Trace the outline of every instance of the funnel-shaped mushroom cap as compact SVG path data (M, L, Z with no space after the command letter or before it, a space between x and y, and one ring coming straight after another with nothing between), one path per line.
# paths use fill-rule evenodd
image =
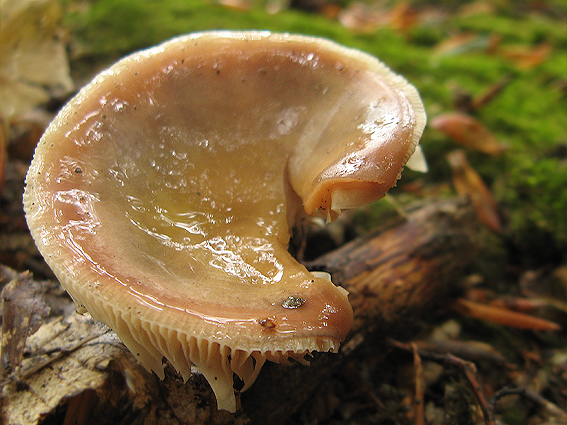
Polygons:
M403 166L414 151L425 123L423 108L415 89L371 56L320 39L286 34L213 32L185 36L125 58L98 76L61 111L40 142L28 174L24 203L30 229L43 256L76 302L113 329L144 365L163 377L163 356L187 379L194 362L213 386L220 408L235 411L233 372L244 381L244 390L253 382L265 360L284 361L290 357L300 359L309 351L336 351L352 325L352 311L345 291L323 277L308 271L287 253L289 230L300 214L357 206L381 197L397 180Z

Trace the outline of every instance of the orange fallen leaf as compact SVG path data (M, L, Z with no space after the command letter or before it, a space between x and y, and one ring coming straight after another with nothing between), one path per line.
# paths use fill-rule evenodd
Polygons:
M494 298L494 294L486 289L475 288L471 288L466 291L465 296L468 300L481 303L486 303Z
M478 219L488 227L499 234L502 227L497 211L497 206L489 190L477 172L471 167L466 158L464 151L458 150L447 154L447 159L453 172L453 184L457 192L461 195L469 197L475 209Z
M340 14L342 10L342 7L338 4L330 3L326 3L321 6L319 13L323 16L329 19L337 19Z
M442 114L434 118L431 122L431 126L440 131L449 137L454 141L464 146L487 154L494 155L500 154L506 149L487 128L476 119L469 115L459 112L452 112L450 113Z
M486 51L489 54L496 54L499 50L502 38L503 37L499 34L491 34L489 40L489 44Z
M557 331L561 330L561 326L556 323L522 313L511 311L505 308L497 307L474 302L460 298L452 306L454 310L463 315L469 317L507 326L526 329L537 330Z
M505 308L514 311L528 313L540 308L551 306L547 301L539 298L514 296L512 295L497 295L494 293L485 289L474 288L466 291L466 298L467 300L479 303L486 304L496 307Z
M500 51L501 56L513 62L521 69L531 69L545 62L552 50L552 46L548 42L544 42L534 47L519 47L513 48L511 47Z
M490 302L490 305L497 307L506 308L515 311L526 313L530 312L542 307L549 305L545 300L508 296L495 299Z
M456 12L456 16L461 17L468 17L482 15L494 15L496 12L496 5L486 1L479 1L467 2L459 7L458 11Z
M458 111L464 114L473 113L480 110L489 103L499 96L512 79L508 76L506 76L499 81L489 86L481 93L475 96L465 91L460 90L455 93L454 108ZM494 151L504 150L504 146L498 145L494 147Z
M433 55L438 56L446 56L461 53L469 50L476 49L480 47L487 48L489 43L488 39L485 40L476 34L467 32L468 33L459 33L438 43L433 49Z
M402 32L406 32L415 27L419 19L419 15L417 11L411 6L409 2L404 1L396 4L392 9L390 13L391 21L391 27L397 30Z
M472 100L472 107L475 111L480 109L490 102L501 93L511 80L511 77L504 77L504 78L492 85L484 92L477 96Z

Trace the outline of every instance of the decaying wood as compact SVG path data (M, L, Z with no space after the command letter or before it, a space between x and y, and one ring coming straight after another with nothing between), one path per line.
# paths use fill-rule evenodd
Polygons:
M57 311L65 314L52 314L34 335L27 335L21 364L16 372L4 370L2 385L2 414L6 424L35 424L42 420L52 423L101 424L235 424L256 423L284 424L301 405L306 402L324 381L348 362L358 350L371 348L387 350L386 337L402 338L411 335L412 325L444 299L474 255L476 224L471 208L459 199L430 204L411 212L405 220L356 240L308 264L310 269L330 271L333 281L347 288L355 314L354 328L338 354L315 354L309 368L299 364L265 366L256 383L241 397L242 409L235 415L216 410L214 396L204 378L196 371L188 382L184 383L170 368L166 368L166 380L160 381L153 375L142 369L110 330L92 321L89 315L81 316L57 306ZM4 299L4 310L10 301Z
M410 213L405 221L386 230L379 229L328 254L309 264L309 268L330 271L334 281L349 290L349 299L355 312L354 334L379 329L390 329L394 326L402 330L424 311L430 309L433 303L449 290L465 266L475 257L476 249L477 223L466 202L457 200L450 200L429 204Z

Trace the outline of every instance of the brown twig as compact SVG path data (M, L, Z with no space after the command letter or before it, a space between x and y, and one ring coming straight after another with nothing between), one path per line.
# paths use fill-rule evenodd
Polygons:
M414 410L414 425L425 425L425 414L424 410L425 400L424 401L425 392L424 374L420 355L419 354L417 346L415 343L411 343L411 346L413 354L413 358L415 374L415 387Z
M532 402L545 409L547 413L563 421L567 421L567 412L543 397L539 394L531 390L522 387L518 388L506 387L497 391L489 398L488 403L490 409L494 412L495 404L502 398L511 395L518 395Z
M549 414L567 423L567 412L563 409L543 397L539 394L535 392L528 389L521 394L529 400L537 404L541 407L545 409Z
M495 425L493 405L490 405L484 393L482 386L479 382L476 366L471 362L459 358L449 353L445 354L437 354L425 352L418 352L421 358L433 361L448 367L454 367L460 370L465 376L473 391L473 393L482 412L484 420L486 425ZM390 345L404 351L413 352L412 344L405 343L389 339L388 341Z
M564 421L567 420L567 412L547 400L539 394L524 388L514 388L506 387L499 390L487 399L478 378L476 366L471 362L464 360L449 353L445 354L438 354L423 350L415 343L405 343L391 339L388 342L390 346L400 349L404 351L413 353L414 365L416 372L416 404L414 407L416 425L422 425L422 413L418 409L417 400L423 400L424 389L418 386L423 385L418 374L422 373L421 364L421 359L430 360L448 367L454 367L463 372L473 391L473 393L483 414L484 421L486 425L495 425L495 405L502 398L511 395L519 395L531 401L544 408L550 414Z
M522 387L523 388L516 388L506 387L499 390L492 395L488 400L490 405L495 405L497 401L506 396L513 395L518 395L525 396L526 394L526 389Z
M473 391L473 393L482 411L486 425L495 425L493 406L490 406L487 400L482 387L477 377L477 370L475 364L461 359L449 353L444 356L443 364L450 366L456 367L464 373Z

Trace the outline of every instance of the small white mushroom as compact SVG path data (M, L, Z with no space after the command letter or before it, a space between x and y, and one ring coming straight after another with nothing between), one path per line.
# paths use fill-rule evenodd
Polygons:
M395 184L405 163L415 151L425 123L424 109L415 88L371 56L320 38L262 32L207 32L180 37L153 48L128 56L97 76L61 111L40 141L28 174L24 202L29 228L43 256L77 304L86 308L94 317L110 326L144 365L162 377L164 356L187 380L192 362L202 371L216 393L219 409L236 410L232 373L244 381L244 390L253 383L265 360L280 362L290 358L301 359L310 351L336 351L352 325L352 310L345 290L335 286L327 277L309 272L287 252L291 227L303 216L359 206L382 197Z

